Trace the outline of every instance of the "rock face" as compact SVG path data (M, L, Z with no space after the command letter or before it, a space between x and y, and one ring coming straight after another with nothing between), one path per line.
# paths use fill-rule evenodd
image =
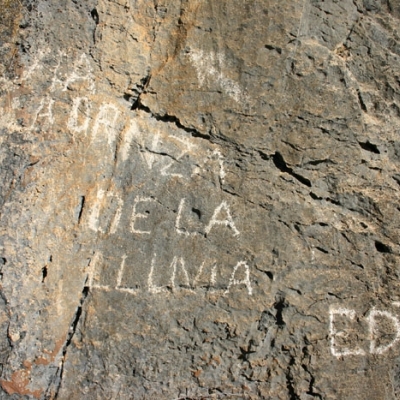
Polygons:
M1 399L400 399L399 184L400 177L400 6L397 0L173 0L1 1L0 42L1 215L0 380Z

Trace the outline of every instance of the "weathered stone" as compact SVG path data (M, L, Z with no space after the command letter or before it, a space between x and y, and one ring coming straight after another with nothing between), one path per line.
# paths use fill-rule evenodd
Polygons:
M167 2L138 0L69 2L0 0L2 10L0 34L1 182L0 398L9 399L234 399L394 399L400 396L399 186L400 182L400 73L399 6L396 1L171 0Z

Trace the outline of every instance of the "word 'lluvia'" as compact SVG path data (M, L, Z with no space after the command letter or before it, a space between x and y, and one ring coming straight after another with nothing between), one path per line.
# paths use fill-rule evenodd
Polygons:
M233 286L245 286L249 295L252 295L253 290L250 278L250 269L245 261L239 261L232 269L230 276L223 277L226 283L225 285L217 284L217 264L214 262L207 280L207 285L204 285L205 277L205 262L203 261L199 266L196 275L190 278L185 259L182 257L174 256L170 265L166 265L159 261L155 253L149 267L149 271L147 279L147 291L153 294L163 294L183 289L193 293L197 288L206 286L211 293L221 292L221 289L217 290L217 287L225 286L221 293L224 295L228 294ZM132 294L136 294L143 290L143 288L132 288L123 283L126 270L126 262L127 256L124 255L117 273L115 277L115 284L98 284L100 278L96 269L98 263L101 262L102 255L99 251L91 261L88 276L88 287L108 291L115 290ZM158 282L161 275L169 275L169 282L161 286Z

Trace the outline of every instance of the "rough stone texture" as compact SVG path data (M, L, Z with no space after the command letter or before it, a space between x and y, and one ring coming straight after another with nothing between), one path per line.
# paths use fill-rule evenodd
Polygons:
M400 398L399 186L400 182L400 3L396 0L172 0L0 1L0 94L0 180L1 228L0 365L1 399L393 399Z

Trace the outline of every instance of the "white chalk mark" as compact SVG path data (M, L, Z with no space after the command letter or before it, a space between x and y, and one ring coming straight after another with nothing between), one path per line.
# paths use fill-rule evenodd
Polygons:
M226 175L226 173L224 167L224 159L220 151L218 150L213 150L215 151L211 154L217 156L217 159L220 167L219 176L222 184L223 183L225 182L224 179Z
M120 267L117 278L117 283L115 289L121 292L125 292L131 294L137 294L138 290L136 289L131 288L127 287L121 287L122 279L125 267L127 255L124 254L122 257L122 261Z
M211 273L210 282L211 286L215 286L216 282L217 268L217 264L215 263L212 268Z
M249 97L243 93L238 83L226 77L222 71L223 70L225 62L223 53L215 54L213 51L206 55L203 51L192 49L189 56L195 68L200 87L202 87L207 76L213 81L219 84L222 90L230 97L238 103L249 103ZM218 64L218 69L214 66Z
M50 127L54 122L54 118L52 110L54 104L54 100L48 96L40 100L40 104L35 116L34 120L31 126L31 129L33 129L39 117L43 118L47 117ZM47 108L47 112L43 113L40 112L45 108L46 108ZM47 102L47 106L45 107L45 106Z
M203 261L199 268L198 272L195 277L193 281L193 285L191 286L195 287L197 283L200 278L204 268L205 262L206 261Z
M180 159L188 152L187 150L183 150L176 158L174 161L172 161L166 165L162 168L161 169L161 175L175 177L183 178L185 177L181 174L177 173L167 173L168 170L173 166L175 162L179 162ZM185 138L181 138L172 135L171 138L174 139L183 144L190 150L194 147L196 146L186 139Z
M161 169L161 175L163 176L167 176L183 178L183 175L178 173L167 173L167 170L169 170L169 168L173 166L174 162L175 161L173 161L169 163L162 168Z
M393 304L392 305L396 307L400 307L400 302L399 301L395 301L391 303Z
M246 285L248 292L249 295L252 295L252 288L250 280L250 270L248 265L243 261L239 261L236 265L233 270L227 289L224 293L225 294L229 293L231 286L243 284ZM235 279L236 272L237 272L240 267L244 267L245 271L245 277L243 280L239 280Z
M156 160L157 155L153 153L156 152L156 149L160 139L160 135L157 131L153 136L151 147L151 149L149 150L145 148L143 149L147 151L142 152L143 157L149 168L150 169L152 169L154 164Z
M14 97L12 100L11 106L13 110L17 109L20 109L21 107L21 99L18 97Z
M185 284L188 288L190 288L190 284L189 277L188 273L185 267L185 262L183 258L179 256L179 258L175 256L170 266L171 269L172 267L171 286L172 290L174 291L176 287L175 283L178 265L179 263L181 271L182 272L184 276Z
M100 231L104 233L99 226L99 222L100 210L101 206L105 193L104 189L99 189L97 193L97 197L95 202L92 208L91 212L89 216L88 225L90 229L96 232L100 230Z
M101 252L96 252L91 260L90 260L88 273L87 286L91 289L95 289L93 288L109 291L112 289L107 285L102 285L96 284L94 283L96 272L96 268L97 264L103 260L103 256Z
M365 355L365 351L360 348L356 348L352 350L344 346L340 351L337 350L337 346L335 338L340 337L346 337L347 335L345 331L337 331L334 324L335 320L334 316L337 315L343 316L349 318L350 320L354 320L356 316L356 310L338 307L338 308L331 306L329 312L329 328L330 340L331 344L330 347L332 355L338 358L340 357L352 355Z
M89 125L91 108L91 104L87 97L77 97L73 99L73 103L71 111L69 118L67 122L67 127L74 133L78 134L83 133L86 137ZM81 104L85 104L85 111L81 113L85 116L85 117L82 123L78 126L79 114L79 108Z
M90 289L91 288L93 284L95 268L98 258L101 257L101 253L97 252L96 252L89 262L88 276L87 285Z
M96 199L90 213L88 220L88 225L90 229L96 232L106 233L104 229L100 225L100 212L106 193L103 189L99 189L97 193ZM112 192L107 192L107 198L114 197L117 199L117 208L113 218L110 224L109 233L111 234L115 234L117 230L122 213L122 209L124 204L123 200L117 195Z
M124 204L123 200L118 195L114 195L111 191L106 195L109 197L114 197L117 199L117 203L118 205L113 219L112 220L109 231L110 234L115 234L117 230L122 213L122 209Z
M120 268L118 272L117 280L116 289L120 289L123 275L125 267L125 264L127 256L125 253L122 257L122 261L120 265Z
M148 278L148 288L149 292L154 294L161 293L166 291L165 287L160 286L156 286L153 282L154 269L155 267L156 254L154 254L154 256L151 262L151 266L150 271Z
M121 292L125 292L131 294L137 294L138 290L139 289L135 289L126 287L121 287L117 289L117 290Z
M370 354L382 354L384 353L400 340L400 324L397 318L389 312L380 310L372 309L368 317L370 336ZM376 344L376 340L375 336L378 330L377 327L378 326L377 317L384 318L391 321L392 324L396 331L395 337L389 344L385 345L377 346Z
M61 65L61 62L63 58L66 54L64 51L60 50L59 49L57 60L58 58L58 62L54 70L54 72L51 86L50 87L50 92L52 92L56 89L56 85L58 84L62 87L64 84L64 82L57 78L57 74L59 69Z
M173 136L171 137L184 145L187 148L182 150L182 151L176 159L176 161L178 161L182 159L183 157L184 156L188 154L188 152L193 152L193 151L197 146L197 145L187 138L183 137L182 138L177 136ZM180 174L175 174L178 175Z
M115 141L117 136L117 130L116 128L117 122L120 112L116 106L112 104L102 104L95 120L93 127L92 137L92 141L97 137L102 127L106 135L108 143L111 147Z
M136 212L136 207L139 203L154 202L155 202L155 198L149 197L143 197L137 196L134 201L133 210L132 209L131 225L130 223L132 233L143 234L151 234L151 231L146 231L140 230L135 228L135 223L136 219L147 219L149 215Z
M225 201L223 201L215 210L213 215L210 221L205 230L206 234L208 235L213 227L216 225L220 225L228 227L232 229L233 231L233 236L238 236L240 233L236 227L232 217L230 211L229 207ZM218 219L218 215L220 214L222 210L224 210L226 214L226 219Z
M121 147L121 158L123 162L127 161L128 160L131 148L131 144L134 138L140 136L140 131L138 125L135 120L131 120L130 125L128 129L125 133L123 139L123 141Z
M90 63L85 53L82 53L81 57L77 60L75 62L74 68L71 74L65 79L63 91L66 91L71 83L78 81L87 81L89 85L89 89L93 94L95 91L95 82Z
M183 151L181 155L178 158L178 159L182 157L183 155L187 153L187 150L189 151L192 151L195 147L196 149L197 145L187 138L183 137L180 137L172 135L171 137L179 142L183 144L187 147L187 148L188 149Z
M32 74L38 69L44 68L43 67L43 63L41 62L45 55L46 55L50 52L50 48L47 48L43 50L42 49L38 51L38 55L36 56L32 65L25 70L21 79L21 81L25 81L31 78Z
M215 261L213 266L212 266L210 278L210 287L215 287L217 282L217 265ZM209 293L215 293L215 290L213 289L209 291L211 292Z
M179 205L178 210L177 216L175 222L175 229L177 233L183 235L188 236L192 235L184 228L180 227L181 218L183 209L185 204L185 198L182 198ZM193 233L194 236L197 233Z

